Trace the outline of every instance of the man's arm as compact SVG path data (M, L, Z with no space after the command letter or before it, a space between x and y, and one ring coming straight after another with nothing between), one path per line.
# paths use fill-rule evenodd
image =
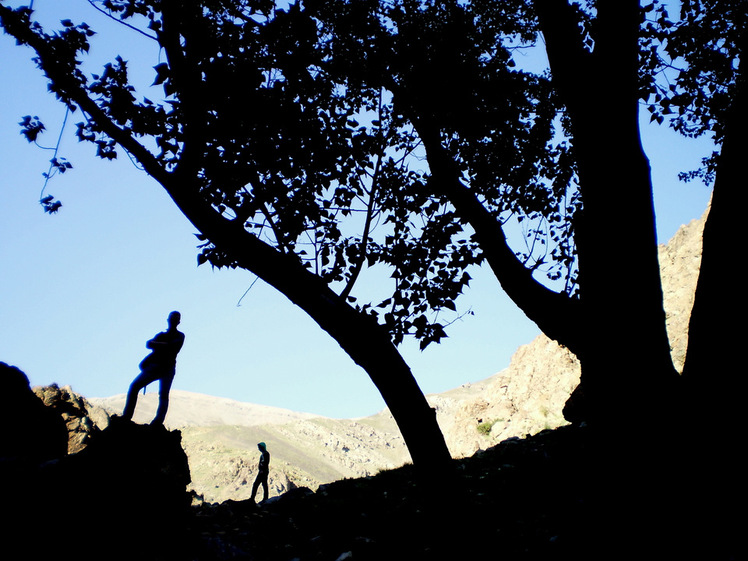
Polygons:
M146 347L149 349L153 349L158 346L163 344L162 342L158 341L158 337L162 334L160 333L159 333L146 343Z

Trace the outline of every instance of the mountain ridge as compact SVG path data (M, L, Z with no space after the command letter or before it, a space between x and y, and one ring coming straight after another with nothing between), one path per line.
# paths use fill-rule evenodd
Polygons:
M254 426L264 424L277 424L322 416L316 414L293 411L288 409L204 394L173 388L170 392L170 401L166 425L171 428L178 428L186 426L238 425L243 426ZM133 421L140 424L148 423L154 417L158 404L158 392L151 392L139 396L136 410L133 416ZM89 402L115 414L125 409L126 393L106 397L93 397L87 398Z

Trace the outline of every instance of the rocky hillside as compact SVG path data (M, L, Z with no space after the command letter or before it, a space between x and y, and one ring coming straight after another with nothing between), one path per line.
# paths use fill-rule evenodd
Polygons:
M193 490L207 501L242 500L249 497L256 472L257 442L267 442L272 455L270 496L277 496L297 487L316 489L321 485L341 479L364 477L408 463L409 455L392 418L386 410L372 417L353 420L329 419L258 405L174 390L166 425L181 430L183 446L189 458ZM520 437L564 425L563 406L579 380L579 366L574 355L542 335L516 351L508 368L486 380L427 397L434 408L451 452L455 458L467 457L513 437ZM703 220L696 220L681 228L669 243L660 247L666 310L674 360L678 367L682 366L686 347L687 323L698 271ZM156 393L141 396L134 421L146 424L153 416L157 402ZM110 413L119 413L124 405L124 395L90 401Z
M404 442L391 417L385 412L365 419L347 420L331 419L269 407L174 390L165 426L181 431L183 446L189 458L193 490L208 502L249 499L259 456L256 446L261 440L267 443L272 456L269 483L271 496L277 496L297 487L316 489L319 485L341 479L369 476L381 470L403 465L409 458ZM109 416L123 411L124 395L108 398L87 400L88 406ZM134 422L146 424L153 416L157 403L157 393L149 393L139 399Z
M562 410L567 399L579 382L580 368L576 356L541 334L530 343L519 348L515 353L507 369L472 387L468 385L443 395L429 397L437 409L440 423L455 457L465 457L512 437L523 436L565 424ZM687 345L688 322L693 301L701 255L701 235L705 216L682 226L668 243L659 247L665 309L672 356L677 370L682 369Z

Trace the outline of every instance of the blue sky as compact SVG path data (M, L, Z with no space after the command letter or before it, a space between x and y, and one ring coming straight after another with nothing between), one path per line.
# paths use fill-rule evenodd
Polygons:
M62 200L64 207L54 216L43 213L38 201L51 153L26 143L17 124L24 115L38 115L49 128L39 143L54 146L66 111L46 90L46 82L31 62L31 52L0 35L0 315L0 360L24 369L33 385L57 382L91 398L125 393L146 350L145 341L164 328L169 311L181 310L186 341L178 361L174 388L342 418L365 416L381 410L385 405L365 373L297 307L249 273L197 267L195 231L158 185L123 156L113 163L94 158L92 146L78 143L73 134L77 116L72 114L59 152L75 169L50 181L47 191ZM540 331L500 291L498 283L487 271L479 271L460 305L475 312L450 327L446 341L422 351L409 342L401 349L425 393L439 392L487 377L505 368L517 347L530 342ZM652 164L660 241L667 241L680 225L700 216L706 207L710 191L700 183L684 184L677 181L677 171L693 169L708 149L705 143L683 140L661 127L647 126L643 140ZM133 48L142 42L138 34L104 20L83 0L36 0L34 7L53 21L66 17L87 22L100 32L91 57L140 56Z

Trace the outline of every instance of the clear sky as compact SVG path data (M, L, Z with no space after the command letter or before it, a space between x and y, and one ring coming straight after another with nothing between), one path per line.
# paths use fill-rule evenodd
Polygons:
M147 350L144 342L165 328L169 311L181 310L186 342L179 356L174 388L340 418L364 416L380 411L385 405L367 376L315 323L272 288L245 271L225 271L197 265L195 231L159 186L121 154L119 161L105 162L94 157L93 145L79 144L73 135L79 116L71 115L59 151L75 168L53 178L46 189L65 205L55 216L43 213L38 201L52 153L27 143L17 123L26 115L38 115L48 127L39 144L55 146L65 111L46 89L46 82L30 60L33 53L2 34L0 38L0 332L0 360L21 367L33 385L59 383L89 397L103 397L125 392ZM401 349L425 393L439 392L486 378L508 366L512 353L540 332L500 290L498 283L487 271L476 271L471 287L459 304L475 312L450 327L448 339L421 352L413 342ZM667 241L680 225L700 216L706 207L710 191L700 183L684 184L677 181L677 171L693 169L709 148L702 142L687 141L662 128L647 126L643 140L652 164L660 241ZM85 0L36 0L33 7L54 22L65 17L86 22L99 32L90 55L97 60L110 60L118 53L131 60L143 56L141 36L99 16ZM158 62L154 50L144 67L147 72ZM613 107L609 119L615 127Z

